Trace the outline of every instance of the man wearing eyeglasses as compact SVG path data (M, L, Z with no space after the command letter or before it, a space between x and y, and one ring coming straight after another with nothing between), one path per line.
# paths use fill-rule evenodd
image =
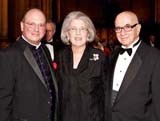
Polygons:
M115 19L115 29L116 36L118 40L121 44L121 48L119 48L112 53L110 57L111 58L109 75L110 81L111 93L112 121L160 121L160 114L159 116L160 108L160 93L159 95L160 87L160 52L154 48L152 48L144 43L139 36L141 28L136 14L130 11L125 11L118 14Z
M40 9L34 8L26 12L21 22L20 21L22 35L17 42L10 47L4 50L0 51L0 110L0 121L56 121L56 113L58 101L57 93L57 86L54 72L51 64L51 60L49 52L45 46L41 43L41 39L42 39L46 31L46 18L43 12Z

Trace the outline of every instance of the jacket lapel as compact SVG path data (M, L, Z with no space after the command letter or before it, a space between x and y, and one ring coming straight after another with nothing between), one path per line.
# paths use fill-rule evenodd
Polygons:
M75 73L75 71L79 73L84 71L88 66L90 53L90 49L87 45L86 49L85 49L81 59L76 70L74 70ZM71 48L72 47L68 47L65 51L64 54L65 58L64 56L65 62L66 63L68 64L66 66L65 64L65 69L67 73L72 73L73 67L73 54Z
M91 50L89 46L86 46L86 49L85 49L80 62L78 66L77 70L79 73L82 72L87 68L88 68L89 59L90 55L91 51L90 53Z
M45 48L42 47L42 51L47 61L47 63L49 67L51 74L53 82L54 88L57 94L58 94L58 89L56 80L55 73L54 74L53 69L48 59L46 58L48 58L45 51ZM41 75L42 75L42 74L41 73Z
M144 52L143 51L144 45L142 41L141 43L131 62L124 77L124 78L119 91L115 102L116 103L118 102L120 98L126 91L131 83L134 79L136 75L137 74L139 69L140 69L142 62L143 61L141 57L142 56Z
M115 102L115 103L118 102L118 101L120 98L125 92L131 83L134 79L142 63L142 61L138 55L136 53L135 56L132 61L130 65L129 64L129 68L128 68L123 80L122 84L118 93L117 98Z
M47 85L45 84L45 80L43 79L43 75L42 75L38 65L35 59L34 58L32 53L28 46L26 46L24 51L24 55L27 60L31 66L32 68L40 79L44 86L47 88Z

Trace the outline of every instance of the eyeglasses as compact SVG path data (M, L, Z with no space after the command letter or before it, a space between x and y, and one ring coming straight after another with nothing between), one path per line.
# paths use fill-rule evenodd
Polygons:
M73 33L78 33L76 32L82 33L86 33L88 29L84 27L79 28L73 27L68 30L71 31Z
M137 25L139 24L137 23L133 25L126 24L124 27L115 27L114 29L116 33L120 33L122 30L122 29L126 32L130 32L132 29L133 28Z
M38 26L40 30L41 29L44 29L45 28L45 24L37 24L33 22L29 23L30 22L23 22L29 26L29 28L33 28L32 29Z
M46 30L46 32L53 32L55 30Z

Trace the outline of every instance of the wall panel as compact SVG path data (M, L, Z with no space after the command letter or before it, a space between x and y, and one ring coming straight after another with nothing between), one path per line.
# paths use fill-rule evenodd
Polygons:
M1 40L6 39L7 39L8 33L8 13L7 15L8 11L8 5L7 7L8 3L8 0L0 0L0 38Z
M155 0L155 22L159 24L160 24L160 0Z

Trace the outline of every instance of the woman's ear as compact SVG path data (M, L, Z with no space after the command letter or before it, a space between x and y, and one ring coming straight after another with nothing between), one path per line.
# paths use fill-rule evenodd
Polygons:
M87 41L90 41L90 36L88 34Z
M69 39L70 41L68 31L66 34L66 38L69 42Z

